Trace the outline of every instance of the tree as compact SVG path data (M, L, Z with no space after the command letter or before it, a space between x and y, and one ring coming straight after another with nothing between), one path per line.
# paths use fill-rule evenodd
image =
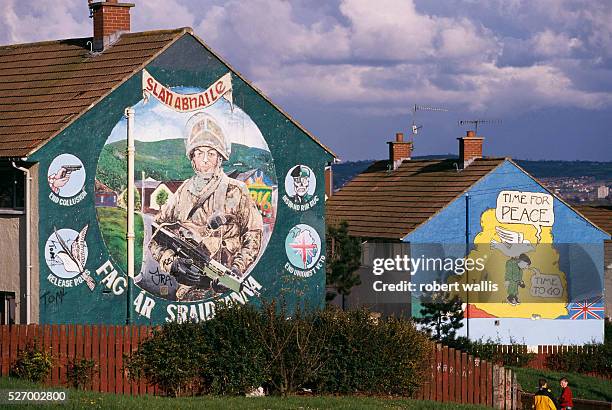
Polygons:
M164 205L167 201L169 196L167 192L168 191L166 191L162 189L156 196L155 199L156 202L160 207Z
M456 331L462 327L463 312L461 300L456 296L449 298L449 294L444 292L439 292L429 295L421 301L422 308L420 311L421 317L414 320L423 326L422 330L425 330L430 336L434 340L446 343L455 340Z
M358 238L350 236L348 232L348 222L343 221L336 227L332 226L328 226L327 233L327 255L326 276L326 285L336 290L326 294L326 300L329 301L333 300L337 294L344 296L349 295L353 286L359 285L361 281L356 271L360 267L361 257L361 242Z
M141 208L142 204L141 201L141 197L140 192L136 187L134 190L134 194L135 210L138 212ZM127 197L126 195L126 199L127 201Z

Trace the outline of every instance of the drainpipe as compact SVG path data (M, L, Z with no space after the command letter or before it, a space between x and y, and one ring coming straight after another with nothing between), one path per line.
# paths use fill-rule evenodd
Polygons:
M465 246L466 248L465 253L465 257L469 256L470 239L470 235L469 226L470 222L469 217L469 212L470 198L469 193L465 193ZM470 318L469 317L469 296L470 292L468 289L466 301L466 336L469 341ZM466 270L466 283L469 284L469 270Z
M25 206L26 228L26 290L26 324L31 323L31 275L32 271L31 252L31 204L30 189L32 177L31 177L29 169L22 167L16 165L14 160L11 161L13 167L23 172L26 180L25 193ZM24 161L28 158L23 158L20 160Z
M135 206L134 201L134 161L135 149L133 133L134 119L134 109L128 106L125 110L125 115L127 119L127 154L128 164L127 168L128 172L127 179L127 233L126 237L127 241L127 272L128 276L126 310L126 324L131 325L131 309L132 283L134 276L134 241L135 237L134 230L134 210Z

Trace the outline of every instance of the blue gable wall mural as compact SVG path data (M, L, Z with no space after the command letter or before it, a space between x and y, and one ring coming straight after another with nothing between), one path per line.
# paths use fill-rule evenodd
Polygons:
M151 62L144 70L129 79L31 157L40 163L40 179L39 198L40 220L40 323L125 323L129 308L134 323L160 323L179 320L206 320L214 315L214 301L221 300L258 304L262 300L284 298L290 308L302 303L322 305L325 281L324 167L334 157L192 36L187 33ZM136 141L136 223L135 278L127 277L126 232L126 121L123 110L130 105L135 111L134 134ZM221 282L211 280L209 268L227 275ZM127 301L127 283L132 282L132 299Z
M512 162L505 161L436 215L404 238L411 245L411 254L431 253L431 243L439 243L438 256L461 257L466 254L466 237L469 258L485 258L485 269L479 272L468 272L461 278L446 276L448 282L460 280L472 283L497 283L502 287L496 300L467 300L467 315L469 322L461 331L472 339L489 339L506 343L513 341L530 344L557 344L580 343L603 340L603 241L607 236L557 198L553 196ZM413 299L413 314L418 316L420 309L418 299Z

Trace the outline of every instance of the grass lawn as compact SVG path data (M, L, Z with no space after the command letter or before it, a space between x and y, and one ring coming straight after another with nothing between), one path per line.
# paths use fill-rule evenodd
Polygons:
M127 225L127 212L124 208L101 207L96 208L96 209L101 232L105 243L111 255L125 273L127 270L127 243L126 239ZM142 260L142 249L144 232L142 215L135 213L134 218L134 229L135 233L134 248L135 255L134 264L134 269L136 274L140 272Z
M266 397L260 398L204 396L200 397L176 398L170 398L150 396L128 396L80 391L70 389L67 394L68 400L67 405L61 408L95 408L99 409L114 408L147 410L164 409L228 409L298 409L302 410L327 409L391 409L395 410L406 409L433 410L466 410L487 409L487 407L470 405L446 404L426 401L389 399L362 397L338 397L326 396L304 397ZM41 389L38 385L11 378L0 378L0 389ZM54 390L59 389L42 387L42 389ZM32 403L31 408L40 407ZM52 408L55 406L47 406L44 408Z
M564 376L569 379L569 384L575 398L606 401L612 402L612 380L606 380L574 373L564 373L552 371L526 368L513 368L517 373L518 381L524 391L536 392L539 378L544 378L548 380L549 386L557 398L560 394L560 389L558 381Z

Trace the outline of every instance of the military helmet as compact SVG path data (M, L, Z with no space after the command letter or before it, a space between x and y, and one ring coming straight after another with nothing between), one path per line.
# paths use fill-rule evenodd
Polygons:
M229 160L229 155L224 134L216 119L210 115L205 113L197 113L188 120L185 129L185 144L187 157L190 157L193 150L199 147L209 147L215 149L225 160Z

